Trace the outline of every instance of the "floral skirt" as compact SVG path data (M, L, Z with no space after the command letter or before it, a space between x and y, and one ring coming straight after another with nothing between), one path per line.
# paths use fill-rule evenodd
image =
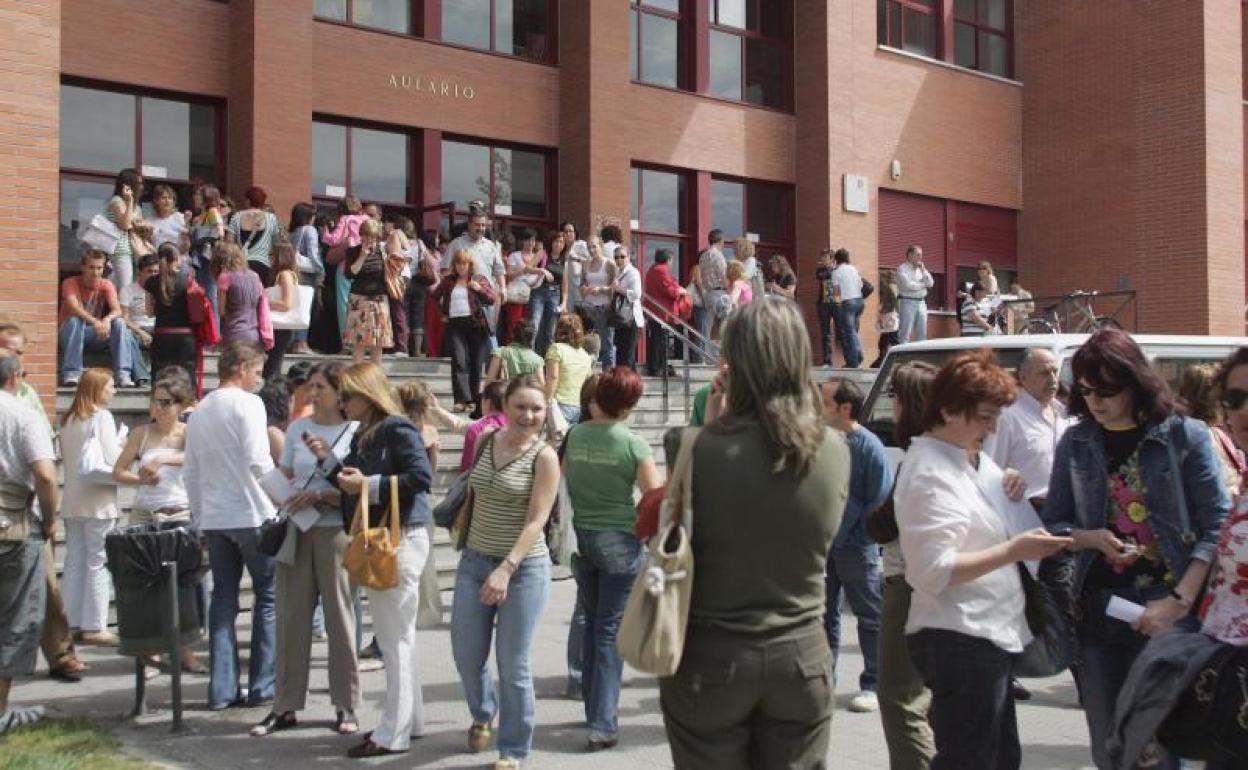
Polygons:
M348 299L346 318L346 329L343 336L344 345L392 347L394 343L390 318L388 298L384 295L373 297L351 294Z

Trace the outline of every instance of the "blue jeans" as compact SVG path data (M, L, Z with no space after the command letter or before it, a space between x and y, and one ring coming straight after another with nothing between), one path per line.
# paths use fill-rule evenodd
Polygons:
M838 336L841 341L846 367L855 368L861 365L863 356L859 334L859 325L864 306L864 300L858 299L845 300L835 304L833 310Z
M241 577L245 567L252 581L254 598L248 674L248 702L253 704L275 695L275 573L273 559L257 551L259 528L207 530L213 586L209 623L210 675L208 699L210 709L220 709L241 698L236 628Z
M709 325L706 325L707 312L702 306L694 305L692 308L691 321L690 325L700 333L704 334L709 333ZM703 363L703 356L697 349L691 348L689 352L690 359L690 363L698 364ZM703 341L694 339L694 343L699 347L706 347ZM702 332L705 327L706 332Z
M925 300L909 299L902 297L898 299L899 317L899 326L898 337L901 344L913 341L924 341L927 337L927 308Z
M207 259L201 259L200 264L195 268L197 281L203 288L206 296L212 306L214 318L214 326L219 334L220 328L220 314L218 302L218 289L216 278L211 274L210 263Z
M615 328L609 322L611 310L610 305L593 305L588 303L583 306L585 314L590 320L594 331L598 334L601 341L601 346L598 359L604 372L614 366L615 355L614 342Z
M451 639L454 659L473 722L486 725L498 714L497 744L500 758L525 759L530 751L535 723L535 700L530 661L532 642L550 591L550 559L544 556L525 559L511 578L506 599L501 605L487 606L479 600L481 586L502 561L465 548L460 558L455 579L451 626ZM488 663L492 641L497 645L496 662L501 683L496 694Z
M120 317L112 319L107 340L99 339L95 328L77 316L71 316L59 328L59 346L61 354L60 371L61 379L78 378L82 373L84 351L109 351L117 381L129 378L133 380L150 379L150 373L139 342Z
M632 531L590 531L577 527L578 558L576 576L579 597L584 603L587 621L583 646L582 681L586 717L590 732L614 735L618 730L618 706L623 664L617 645L619 627L634 580L644 561L644 548Z
M834 549L830 551L825 574L825 583L827 594L827 613L825 617L825 627L834 660L838 659L841 621L842 593L846 597L857 620L858 639L864 661L864 669L859 678L859 689L872 691L876 690L881 606L881 559L878 546L871 545L863 549Z
M570 620L566 652L568 671L568 677L566 693L579 699L583 697L583 673L584 641L588 621L584 603L579 586L578 587L573 614ZM573 569L576 571L580 557L574 554L573 559Z
M532 290L528 307L530 319L534 326L536 333L534 345L535 352L540 356L544 357L553 340L553 336L558 317L558 309L561 297L561 290L554 285L544 286Z
M567 404L557 403L558 407L570 426L578 423L581 418L581 408L579 404Z

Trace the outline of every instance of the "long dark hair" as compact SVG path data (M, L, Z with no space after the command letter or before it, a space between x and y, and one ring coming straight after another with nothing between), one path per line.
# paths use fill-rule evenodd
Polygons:
M1151 365L1140 347L1124 330L1110 328L1097 331L1078 349L1072 358L1072 367L1075 383L1069 405L1069 414L1080 419L1090 418L1091 414L1084 397L1077 386L1081 379L1097 388L1127 390L1131 392L1133 416L1138 425L1161 421L1176 412L1176 403L1167 383Z
M899 413L894 414L894 440L897 446L903 450L907 449L914 437L922 434L927 392L939 369L931 363L920 361L912 361L901 364L892 374L890 388L897 400Z
M181 258L178 248L171 243L166 242L160 245L157 250L157 255L159 259L159 266L160 286L159 290L161 303L166 306L171 305Z
M571 226L575 234L572 239L565 238L564 246L562 252L558 255L561 259L565 258L579 238L579 230L574 222L570 220L565 220L559 224L559 231L562 232L566 227Z
M304 226L313 224L316 214L316 208L309 203L305 202L297 202L292 208L290 216L289 232L294 232Z
M130 168L125 168L118 172L115 181L113 194L116 196L121 196L123 186L129 186L133 193L136 203L143 191L143 179L140 173L136 169Z

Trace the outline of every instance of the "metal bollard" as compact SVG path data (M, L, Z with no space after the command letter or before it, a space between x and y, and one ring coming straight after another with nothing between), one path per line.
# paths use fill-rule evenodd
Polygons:
M184 731L183 718L183 705L181 681L182 668L181 663L180 614L177 579L177 562L167 561L162 564L165 571L168 596L165 618L165 636L167 644L169 667L172 678L172 687L173 715L172 732L176 734ZM140 673L142 668L140 660Z

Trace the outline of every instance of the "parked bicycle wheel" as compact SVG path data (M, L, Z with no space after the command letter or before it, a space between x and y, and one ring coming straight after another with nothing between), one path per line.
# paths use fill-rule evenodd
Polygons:
M1054 334L1059 331L1054 324L1043 318L1030 318L1021 333L1026 334Z

